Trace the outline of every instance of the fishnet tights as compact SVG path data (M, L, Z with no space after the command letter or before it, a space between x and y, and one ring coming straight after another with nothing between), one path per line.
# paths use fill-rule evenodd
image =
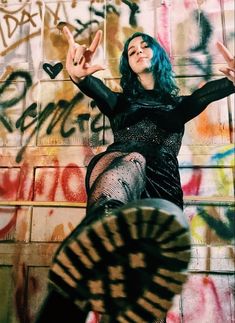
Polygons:
M145 187L145 159L141 154L134 152L135 153L110 152L101 157L94 167L89 178L89 187L87 207L89 209L97 205L101 205L110 200L115 200L120 202L123 204L140 198L141 194Z

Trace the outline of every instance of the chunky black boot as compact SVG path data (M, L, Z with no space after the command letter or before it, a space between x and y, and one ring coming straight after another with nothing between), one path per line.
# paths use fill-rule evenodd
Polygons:
M105 314L111 318L109 322L134 323L148 323L156 319L164 319L171 306L174 295L181 292L183 283L187 280L187 270L190 257L190 236L187 222L180 208L168 201L160 199L145 199L129 203L121 208L111 210L108 214L104 212L97 217L93 216L86 224L75 229L56 254L50 273L50 284L61 293L70 297L71 301L79 307L84 312L91 310Z

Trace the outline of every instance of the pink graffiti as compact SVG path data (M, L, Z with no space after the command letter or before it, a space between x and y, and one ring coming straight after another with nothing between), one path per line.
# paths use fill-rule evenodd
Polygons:
M190 8L192 5L192 0L184 0L184 5L186 9ZM229 2L232 0L218 0L217 1L219 4ZM198 1L194 0L197 2L197 6L198 5L202 4L205 0L196 0Z
M225 317L230 317L231 313L222 305L231 302L232 296L232 291L229 292L229 286L221 288L216 284L216 278L202 276L192 275L189 279L184 288L184 291L182 295L183 322L197 323L200 322L211 322L216 323L227 322ZM167 323L178 323L182 321L181 313L179 311L169 310L167 317Z
M158 10L161 10L161 14L159 16L160 22L159 20L158 27L159 32L157 33L157 37L158 41L164 48L170 56L171 51L170 34L170 27L169 29L170 23L170 8L165 4L161 6L162 7Z
M184 5L186 9L190 8L191 4L192 6L192 1L190 0L184 0Z

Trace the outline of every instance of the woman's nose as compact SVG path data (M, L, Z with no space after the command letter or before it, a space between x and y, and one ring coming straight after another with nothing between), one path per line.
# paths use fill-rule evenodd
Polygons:
M143 53L143 49L142 48L138 48L137 53L138 54Z

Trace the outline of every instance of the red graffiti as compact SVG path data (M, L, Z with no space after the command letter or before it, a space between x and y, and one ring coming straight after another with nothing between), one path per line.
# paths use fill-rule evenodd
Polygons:
M34 196L35 200L40 200L40 195L44 195L44 200L49 201L53 201L58 200L56 195L61 189L65 197L61 199L72 202L86 202L86 194L84 184L84 177L82 172L80 168L76 164L70 163L63 170L59 165L58 160L54 160L54 166L48 171L46 168L45 170L41 169L37 178L35 182L35 194Z
M70 163L64 170L62 176L61 183L62 181L62 187L66 200L73 202L85 202L86 200L86 194L84 186L84 177L80 169L76 164ZM71 181L73 177L77 177L77 181L75 182L76 186L75 188L71 186Z
M11 200L29 200L32 198L33 188L28 176L29 172L29 167L25 162L20 169L16 168L10 168L3 171L0 175L0 200L8 201ZM0 227L0 238L3 238L7 234L15 227L17 219L17 212L18 208L12 207L13 208L6 207L0 209L0 215L8 215L9 219L7 223Z
M0 174L2 179L1 181L0 188L0 199L8 200L11 199L16 199L16 196L18 191L20 180L20 170L13 179L13 174L15 173L16 169L6 169Z
M0 208L0 217L2 212L4 214L9 213L12 214L7 224L2 228L0 228L0 237L1 239L5 237L6 235L7 234L15 227L17 218L17 209L15 208L10 208L12 209L6 208ZM12 213L14 209L14 211L13 215Z
M184 184L182 187L184 194L185 195L196 195L196 197L199 193L200 185L201 185L202 175L202 171L201 169L197 169L193 172L192 176L188 182L189 183Z
M24 163L19 170L19 168L9 168L0 173L0 199L5 200L21 200L19 199L30 200L32 197L32 183L29 183L28 172L29 174L29 168L28 164Z
M17 200L31 200L33 196L33 179L30 180L29 175L29 165L26 163L24 163L21 167L20 171L19 184L18 192L17 196Z
M33 167L30 168L28 164L22 164L21 168L5 169L0 173L0 199L7 201L8 200L21 200L25 201L34 199L36 200L40 200L40 195L43 196L43 200L48 201L53 201L58 200L57 193L62 191L65 197L61 199L67 201L84 203L86 200L86 193L84 185L84 176L80 167L75 164L71 163L62 169L59 165L59 162L56 158L53 162L53 167L51 167L50 172L52 169L52 176L47 176L51 174L47 169L40 169L38 177L35 181L35 185L33 187L33 178L34 176ZM0 219L2 219L0 223L0 238L3 238L15 227L17 219L17 213L18 207L13 207L9 209L9 207L3 207L0 211ZM52 215L53 211L48 214Z
M222 313L223 311L223 310L220 303L219 296L216 289L215 285L213 281L210 277L204 277L203 281L205 285L209 285L207 286L209 287L211 291L214 296L215 303L218 310L218 313ZM221 321L223 321L222 318L221 316Z
M54 173L53 179L48 184L48 174L46 170L45 171L40 173L40 177L38 178L37 179L35 183L35 196L37 199L37 195L41 195L44 193L45 189L46 186L47 188L49 184L51 187L48 193L47 198L48 201L54 201L57 188L59 183L59 179L60 171L59 164L58 160L54 160L54 165L53 169Z

